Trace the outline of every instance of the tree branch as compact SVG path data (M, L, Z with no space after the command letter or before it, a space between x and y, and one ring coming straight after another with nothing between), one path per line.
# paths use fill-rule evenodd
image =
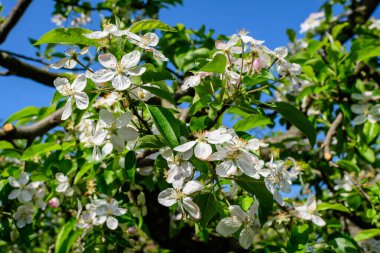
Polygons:
M328 161L330 161L332 157L330 149L331 140L340 124L342 123L343 119L343 114L341 111L337 116L336 118L331 125L327 133L324 141L322 145L322 146L324 149L324 158Z
M12 29L17 23L20 19L32 1L33 0L19 0L6 19L0 26L0 44L2 44L5 40Z
M13 57L6 52L0 50L0 66L1 66L9 70L10 73L19 77L28 78L45 85L50 87L54 87L53 83L56 78L61 76L61 75L44 70L29 64L21 61L18 59Z
M64 106L56 111L40 121L39 121L32 125L20 127L16 127L11 124L5 124L0 130L0 140L7 140L24 139L33 140L35 137L43 135L53 128L57 126L62 122L61 118L64 108Z

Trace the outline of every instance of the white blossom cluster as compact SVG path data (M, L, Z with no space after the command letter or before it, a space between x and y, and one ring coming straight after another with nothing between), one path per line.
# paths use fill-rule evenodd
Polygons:
M359 102L356 104L351 105L351 110L356 116L353 120L354 125L359 125L363 124L367 121L373 124L376 124L380 119L380 104L376 103L375 105L369 102L379 100L380 96L374 96L372 91L366 91L360 94L358 93L353 93L351 98Z

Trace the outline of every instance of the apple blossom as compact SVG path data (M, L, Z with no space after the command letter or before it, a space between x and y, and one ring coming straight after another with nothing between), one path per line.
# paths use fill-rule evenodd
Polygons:
M29 176L26 172L22 172L17 180L11 176L8 179L9 184L13 187L18 189L16 189L12 190L9 195L7 199L15 199L17 198L20 202L25 203L30 202L32 199L32 194L31 189L27 187L29 186L27 184L29 180Z
M30 203L26 204L25 204L18 207L17 210L13 215L13 217L16 221L16 225L18 228L22 228L26 226L24 225L31 224L32 222L34 212L33 207Z
M66 196L72 196L74 192L73 188L70 187L69 178L62 173L56 173L55 177L59 183L57 187L56 186L56 191L60 193L62 193Z
M294 207L298 215L301 219L307 220L311 220L314 224L318 226L322 226L326 225L325 221L316 213L316 201L315 196L310 196L307 201L304 205L294 203Z
M87 53L89 49L89 47L83 47L77 54L75 48L72 48L66 51L65 54L67 57L63 58L57 62L53 64L49 65L50 68L57 69L64 67L68 69L73 69L77 64L77 59L78 55L83 55Z

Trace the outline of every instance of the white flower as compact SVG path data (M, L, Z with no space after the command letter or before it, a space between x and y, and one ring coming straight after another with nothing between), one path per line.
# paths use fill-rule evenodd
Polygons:
M334 184L334 190L345 189L343 190L348 191L346 192L352 191L354 185L350 178L346 173L343 178L340 178L334 179L335 186Z
M114 199L111 199L107 202L106 200L100 199L96 199L93 203L93 209L96 216L95 216L93 224L96 225L101 225L105 223L109 229L114 230L118 227L118 220L113 216L119 216L124 215L127 211L127 210L118 206L118 202Z
M304 205L299 205L301 204L294 203L294 207L298 214L298 215L301 219L308 220L312 220L313 223L318 226L323 226L326 224L324 220L316 213L316 201L315 196L310 196L307 201Z
M8 197L8 199L15 199L17 198L20 202L25 203L30 202L32 199L32 193L30 187L27 186L28 180L29 182L29 177L27 173L26 172L22 172L17 181L15 178L11 177L8 178L9 184L13 187L19 189L16 189L12 190Z
M17 211L13 214L13 218L17 221L15 225L19 228L23 228L26 224L31 224L34 212L33 208L31 204L26 204L18 207Z
M51 18L51 22L52 22L57 26L61 26L63 22L64 22L68 19L61 14L56 14Z
M372 22L368 27L368 29L371 29L380 30L380 20L373 17L371 18L370 19L371 23Z
M76 105L78 109L83 110L87 108L89 104L89 99L86 93L82 92L86 86L87 80L85 75L81 74L76 78L71 85L68 80L64 78L59 77L54 80L54 85L59 93L60 93L64 96L69 96L66 103L61 119L64 120L68 119L72 113L72 98L74 98Z
M68 69L72 69L77 65L77 61L76 60L78 55L83 55L87 53L89 49L89 47L85 47L82 49L77 53L75 48L72 48L66 51L65 53L67 57L63 58L57 62L53 64L49 65L49 67L55 69L59 69L63 67L63 66Z
M182 90L186 90L192 87L198 86L201 82L201 80L208 76L212 75L212 73L204 72L198 72L191 76L187 77L184 81L181 87Z
M175 155L174 155L172 150L168 147L160 149L160 153L165 160L167 160L169 170L167 173L167 182L173 184L173 185L182 186L184 180L192 175L194 167L188 160L192 156L191 152L179 153Z
M284 202L280 194L280 190L281 191L285 193L290 193L291 189L291 183L292 185L291 179L294 175L288 171L283 167L284 163L283 161L273 162L273 155L270 161L270 162L266 163L266 167L268 168L270 172L268 176L264 179L265 184L267 188L273 195L275 200L277 201L279 205L283 206Z
M237 34L233 34L227 42L223 42L219 40L216 41L215 44L216 49L227 52L230 52L234 54L238 54L242 53L242 48L241 46L237 47L236 45L239 41L239 37Z
M147 101L155 95L151 93L147 90L142 87L150 87L159 88L159 87L155 85L151 85L150 83L147 84L145 84L141 87L137 87L137 86L132 89L131 89L129 94L131 97L132 98L138 100Z
M46 194L46 190L45 186L43 182L32 182L26 187L31 190L32 196L32 200L37 208L45 209L46 207L46 203L44 200L44 198Z
M132 127L127 125L131 122L132 112L126 112L122 114L117 118L114 117L112 113L105 109L101 109L100 114L99 121L97 127L97 131L94 137L94 143L100 145L105 139L108 135L112 145L111 150L113 148L121 153L125 148L126 142L135 140L138 136L138 131Z
M122 93L118 92L112 92L107 94L106 94L95 101L94 106L94 107L99 108L103 106L107 106L111 107L112 106L117 102L121 100L123 96Z
M119 91L127 89L131 86L131 82L128 76L136 76L141 75L145 72L146 68L137 66L140 60L141 54L140 52L135 50L123 56L120 62L118 62L115 56L109 53L102 54L98 57L100 64L104 66L107 69L102 69L97 71L90 76L92 80L97 83L102 83L107 82L112 80L112 85L115 89Z
M199 132L194 134L197 138L196 140L185 143L174 148L174 150L179 152L184 153L194 148L194 153L196 157L202 160L206 160L212 153L212 148L210 144L220 144L224 143L228 141L233 137L230 131L225 128L219 128L219 129L212 131Z
M56 173L55 177L59 183L57 187L56 186L56 191L60 193L62 193L66 196L72 196L74 192L72 188L70 187L69 178L62 173Z
M99 39L104 38L110 35L110 34L114 36L121 37L119 36L125 35L125 32L118 29L116 25L110 24L106 25L105 24L103 31L97 31L90 33L86 34L82 34L86 37L90 39Z
M263 170L264 162L257 157L256 155L252 154L246 150L237 148L231 145L232 146L221 147L217 146L217 152L216 152L210 156L209 160L214 161L223 161L217 165L216 170L217 175L222 176L220 177L239 176L243 174L243 173L253 178L259 179L261 175L265 176L268 174L268 170Z
M199 207L194 203L192 199L189 195L191 195L203 189L203 186L197 181L189 181L184 185L182 189L178 185L173 185L174 188L168 188L161 192L158 196L158 202L162 205L169 207L177 203L181 210L183 216L181 217L185 218L185 209L194 219L200 219L201 215Z
M368 120L369 122L374 124L379 121L380 113L380 105L378 104L377 104L373 106L372 105L368 103L363 103L365 104L355 104L351 106L351 110L356 114L358 114L359 115L355 117L353 121L355 125L359 125L364 123Z
M304 33L313 30L318 27L321 23L325 16L324 12L319 12L315 13L311 13L305 21L301 24L301 28L300 33Z
M134 44L135 44L141 48L146 50L147 51L152 52L155 57L163 61L168 61L168 58L167 58L159 51L154 48L157 44L158 44L159 40L158 36L154 33L147 33L142 36L141 37L137 35L129 37L133 40L130 41Z
M257 40L252 37L247 35L249 32L245 30L241 30L240 32L239 30L238 36L242 39L243 43L249 43L253 45L260 45L264 43L266 41L261 40Z
M240 231L239 242L243 248L247 249L252 246L253 242L254 232L255 229L259 228L260 224L256 216L258 215L258 211L259 203L256 199L254 203L250 208L248 212L244 212L239 205L233 205L229 206L231 217L224 218L217 224L216 231L220 234L224 236L230 236L236 232L242 227L244 228Z

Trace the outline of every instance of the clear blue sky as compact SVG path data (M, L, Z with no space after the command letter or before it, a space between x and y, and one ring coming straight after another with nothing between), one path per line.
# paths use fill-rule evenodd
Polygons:
M184 5L164 10L160 14L160 19L171 25L181 23L190 28L199 28L202 24L206 24L208 28L213 28L217 34L224 34L229 35L238 31L243 28L251 32L255 38L266 40L266 45L272 48L289 43L285 32L287 28L292 28L298 31L300 23L307 17L309 13L317 11L323 1L319 0L236 0L232 1L222 0L184 0ZM0 48L30 56L34 56L35 49L29 43L28 38L37 38L56 26L50 20L54 5L53 1L35 0L8 37L6 41ZM16 77L0 77L1 88L0 115L1 120L8 118L11 114L27 106L35 106L40 107L49 105L55 90L29 80ZM3 1L5 8L4 14L7 14L12 6L17 1ZM96 22L92 28L97 28L100 23ZM93 14L94 18L99 15Z

